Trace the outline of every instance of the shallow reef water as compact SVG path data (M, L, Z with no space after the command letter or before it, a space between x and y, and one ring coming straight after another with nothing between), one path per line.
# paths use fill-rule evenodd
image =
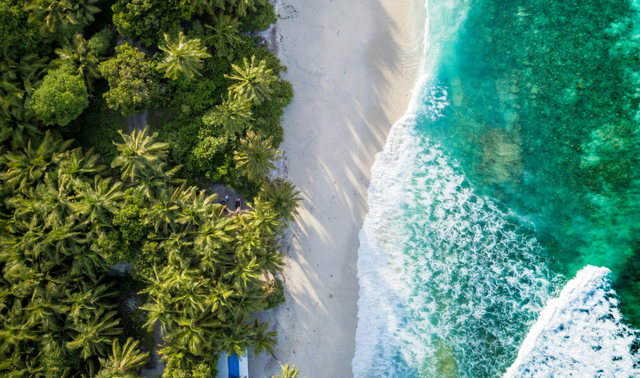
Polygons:
M472 8L455 50L456 63L442 67L438 78L452 94L452 100L443 117L430 125L432 134L461 165L469 180L479 192L492 198L535 223L538 240L555 263L554 270L570 278L585 265L607 266L611 271L624 313L632 324L640 325L640 308L638 259L640 255L640 154L637 91L640 87L638 59L639 45L635 38L640 26L637 5L626 0L534 1L479 1Z
M384 150L376 158L369 190L369 213L361 230L358 263L360 293L353 372L356 377L640 377L637 332L640 322L640 126L640 0L426 0L425 67L408 114L392 128Z

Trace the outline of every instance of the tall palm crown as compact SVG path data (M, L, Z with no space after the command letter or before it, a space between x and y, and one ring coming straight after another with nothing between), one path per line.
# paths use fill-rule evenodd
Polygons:
M237 18L232 18L232 16L221 13L213 16L213 25L205 25L205 28L208 29L209 33L204 39L204 43L208 46L213 46L216 50L218 57L225 57L232 58L232 48L237 45L244 42L240 36L239 28L240 24Z
M228 99L224 100L222 104L216 106L209 112L203 116L203 121L206 125L215 126L221 126L224 132L228 134L238 134L243 132L246 128L250 126L253 119L251 109L251 101L244 96L240 96L230 92Z
M215 2L216 4L217 0L193 0L192 7L196 10L198 14L202 14L206 12L213 14L214 12ZM224 3L224 0L221 1Z
M74 24L87 25L94 21L94 14L100 12L100 9L93 5L99 0L33 0L24 8L31 12L29 16L28 22L32 23L37 22L42 22L41 31L42 34L49 32L53 33L61 26L66 23Z
M36 135L39 131L37 118L29 105L31 97L46 71L46 64L47 58L39 58L35 53L21 57L18 62L6 57L0 63L0 74L1 78L0 91L0 142L12 138L12 147L24 146L28 136Z
M135 372L149 360L149 352L143 353L138 349L139 342L132 339L128 338L124 345L120 346L119 340L115 339L112 345L112 350L107 359L99 358L102 368L95 378L112 378L119 377L134 378L139 376Z
M264 0L235 0L229 2L232 3L232 8L235 8L236 15L242 17L246 16L248 10L256 11L256 5L264 4L267 2Z
M124 194L121 190L123 185L119 182L111 185L111 178L104 179L99 176L95 176L93 185L88 182L83 181L80 185L81 193L76 197L83 200L76 203L72 206L74 210L85 216L94 224L98 227L109 225L109 216L117 211L119 202L124 198Z
M203 64L201 60L212 56L206 52L207 48L202 48L200 39L189 39L181 32L176 40L172 40L168 34L164 34L165 44L158 47L165 52L165 56L158 68L165 70L165 77L175 80L183 76L189 80L196 75L201 75L200 70Z
M70 23L83 25L87 25L91 23L95 20L94 14L100 12L101 10L92 4L96 4L99 0L62 0L61 3L64 8L66 16Z
M46 63L49 58L41 58L36 54L27 54L29 55L22 56L18 62L8 57L4 57L2 61L0 61L0 72L3 82L13 83L21 81L23 82L23 86L27 87L26 82L34 84L38 78L42 77L46 71Z
M298 378L299 370L297 370L294 364L290 369L288 362L286 365L282 367L283 370L282 377L279 375L277 375L271 378L297 378ZM305 378L307 377L302 377Z
M293 220L294 215L298 214L297 209L302 198L299 196L301 192L290 182L285 180L280 180L271 184L266 183L261 187L261 191L258 200L260 207L268 211L273 211L278 217L283 219L287 222Z
M120 320L116 318L117 311L104 312L103 307L89 319L75 323L72 328L79 333L74 340L67 343L66 346L70 349L81 349L81 353L84 359L98 355L104 355L109 345L111 345L118 335L122 333L122 329L113 328L119 324Z
M146 127L141 133L135 129L131 135L120 133L125 142L120 144L114 142L120 154L112 163L112 167L116 168L121 167L122 177L123 181L128 178L132 182L146 171L155 169L166 155L169 145L165 143L154 143L154 138L158 136L155 134L150 137L146 136L147 131Z
M265 60L261 60L257 66L253 55L250 64L246 57L244 58L242 67L238 65L232 64L235 74L231 76L226 75L224 76L230 79L238 81L228 89L241 96L245 96L259 105L263 100L268 100L273 91L269 86L278 79L273 73L271 69L267 69Z
M268 175L270 170L276 168L273 162L280 159L279 155L281 152L272 147L272 136L265 140L259 135L257 135L253 132L248 132L246 139L241 140L239 151L234 151L234 159L236 163L236 168L243 174L252 180L258 180L265 179Z
M73 43L69 43L60 49L55 49L55 53L60 57L52 62L52 63L60 65L67 65L73 68L73 72L84 77L87 87L91 90L93 90L93 81L101 76L98 70L99 59L89 47L87 41L83 38L81 34L76 34Z

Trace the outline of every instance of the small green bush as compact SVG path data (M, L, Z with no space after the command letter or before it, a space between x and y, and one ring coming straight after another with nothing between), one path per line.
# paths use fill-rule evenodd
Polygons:
M154 265L159 272L168 263L166 253L163 248L159 247L158 243L147 240L143 245L132 265L132 275L138 279L143 279L147 277L153 277L154 273L153 267Z
M131 188L125 192L125 201L121 208L114 214L113 221L113 226L118 226L122 239L123 247L129 248L134 250L140 247L142 243L149 231L148 227L144 225L146 214L147 203L144 198Z
M218 93L216 90L217 85L214 81L206 77L202 77L195 80L176 80L176 89L173 96L173 106L187 115L201 113L207 110L221 101L214 96Z
M136 251L123 242L121 235L117 230L113 230L98 239L96 246L105 260L110 265L114 265L120 263L129 263L134 259Z
M277 279L268 282L263 290L267 293L266 304L266 309L272 309L285 302L286 300L284 292L284 288L281 280Z
M250 12L244 17L240 17L240 30L247 32L257 32L267 30L271 24L275 23L277 20L273 5L265 2L265 4L261 6L258 6L256 12Z
M34 111L43 122L48 125L56 125L65 126L78 117L89 104L87 88L84 79L78 75L74 75L68 67L63 67L56 70L52 70L48 72L39 88L35 91L32 97L31 106Z
M93 36L88 42L88 47L98 56L104 57L108 54L111 42L113 38L114 34L110 29L106 28L101 31Z
M51 52L51 48L47 44L41 43L42 38L38 30L40 25L33 24L29 25L27 23L28 12L24 10L24 5L22 1L16 0L0 0L0 47L0 56L15 59L19 59L21 56L32 53L39 53L45 55Z
M145 54L126 43L116 48L117 57L101 62L99 69L104 78L108 81L110 89L103 96L106 100L110 108L119 111L126 117L160 105L163 93L167 90L162 86L160 76L155 67L155 63L147 58Z
M125 36L129 36L146 46L153 47L157 46L163 35L180 23L180 21L190 19L193 9L191 0L118 0L112 7L114 13L113 17L113 21L120 33Z

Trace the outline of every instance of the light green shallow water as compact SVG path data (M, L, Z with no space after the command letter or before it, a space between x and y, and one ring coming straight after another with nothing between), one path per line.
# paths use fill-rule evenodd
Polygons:
M456 63L443 67L440 81L449 84L451 104L440 121L431 125L433 134L461 164L467 177L477 190L532 221L536 227L538 240L555 262L553 269L570 278L585 265L605 266L611 269L624 314L636 325L640 324L639 256L640 252L640 203L639 144L637 80L639 44L632 40L637 14L626 0L510 1L479 1L473 7L455 51Z

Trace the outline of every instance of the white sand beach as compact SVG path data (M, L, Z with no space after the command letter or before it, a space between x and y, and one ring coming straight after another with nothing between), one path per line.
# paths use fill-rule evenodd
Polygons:
M282 277L286 287L287 302L278 309L262 315L272 318L273 328L279 332L275 356L281 361L294 363L307 378L339 378L352 376L351 363L354 355L357 318L357 302L359 288L356 276L358 234L367 211L366 195L375 154L382 149L391 125L405 113L414 84L418 45L411 37L418 35L423 25L412 25L410 14L424 4L413 4L413 0L277 0L276 11L281 17L273 37L278 41L280 58L288 70L282 77L293 84L295 96L284 117L285 140L282 147L285 158L283 175L298 186L304 198L297 221L290 230L287 264ZM252 378L268 377L281 371L277 361L267 353L250 361L250 374Z

